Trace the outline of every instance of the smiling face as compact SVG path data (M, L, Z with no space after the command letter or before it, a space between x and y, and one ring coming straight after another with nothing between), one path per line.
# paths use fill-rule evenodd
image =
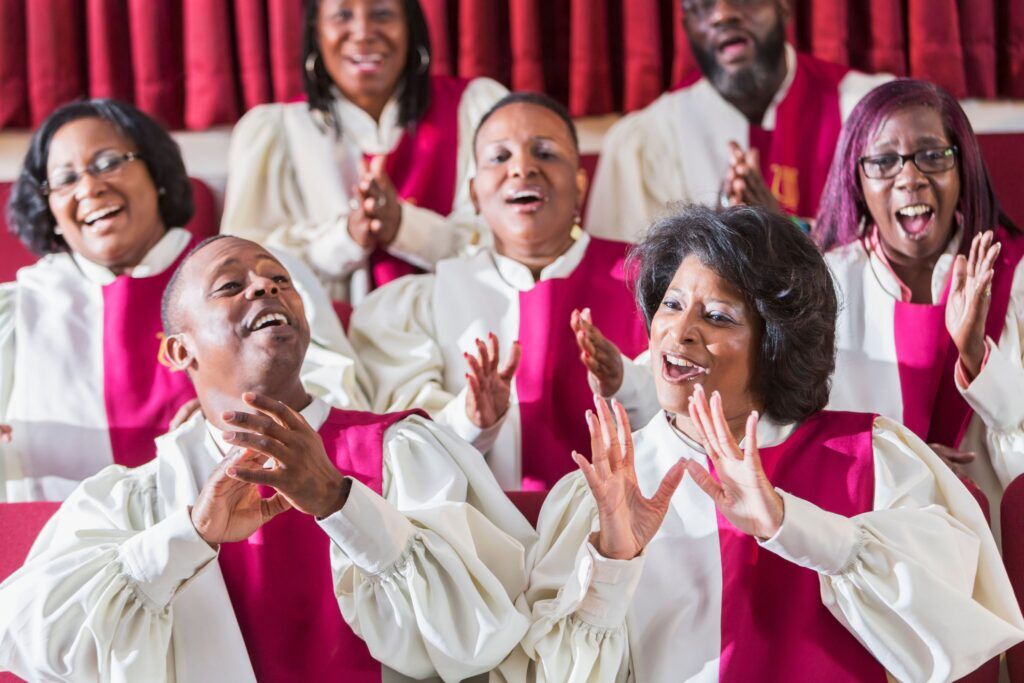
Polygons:
M684 27L693 53L702 71L720 92L728 98L740 98L773 95L778 73L784 69L785 23L788 17L788 5L774 0L696 0L692 3L684 3ZM765 93L760 91L771 88L773 92Z
M543 106L530 103L514 103L503 107L492 114L478 131L476 146L477 173L471 184L471 195L475 206L492 229L499 252L511 257L559 256L572 242L570 235L586 186L586 176L579 166L579 155L567 125L556 113Z
M138 152L137 147L112 124L102 119L90 117L72 121L58 129L51 140L47 160L47 177L51 185L58 185L54 181L70 171L83 173L78 183L66 192L50 192L48 202L62 236L72 250L89 260L119 272L135 267L167 231L159 214L158 194L145 163L141 160L125 162L114 171L97 178L82 171L91 164L131 152Z
M326 71L345 97L367 111L378 111L395 92L407 61L409 48L409 32L402 0L322 0L318 12L318 40L321 57Z
M168 350L177 365L188 367L201 398L206 389L237 398L243 391L254 391L278 398L299 383L299 371L310 340L310 333L301 298L293 286L287 270L263 247L244 239L222 238L212 242L193 254L183 265L174 306L179 322L181 342Z
M930 259L942 253L954 230L955 216L960 195L960 181L958 165L946 171L927 174L921 172L913 161L907 160L896 177L887 179L869 179L861 167L858 172L866 204L887 252L891 255L911 259ZM870 156L892 154L913 154L921 150L945 148L952 144L938 112L930 107L914 106L897 111L884 121L861 155Z
M761 326L760 318L749 306L740 292L691 254L682 261L667 289L660 305L651 321L650 350L659 403L666 411L685 416L695 384L700 383L709 395L716 390L721 393L727 419L746 416L751 410L762 408L751 392Z

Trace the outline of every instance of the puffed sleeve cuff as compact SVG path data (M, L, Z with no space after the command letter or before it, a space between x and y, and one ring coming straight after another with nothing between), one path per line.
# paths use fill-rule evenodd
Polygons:
M1001 431L1016 429L1024 422L1024 403L1021 399L1021 388L1024 384L1024 370L1013 365L1007 357L991 339L986 339L987 354L981 370L973 381L967 382L967 372L961 378L958 365L957 382L963 397L989 428Z
M650 357L647 351L634 360L622 355L623 371L623 380L619 390L615 393L614 398L625 407L634 425L643 425L660 410L650 365Z
M334 543L365 575L379 574L399 561L405 553L415 534L415 528L407 518L383 498L357 480L353 479L347 500L340 510L318 522Z
M774 536L758 543L764 548L793 563L827 575L841 574L851 567L864 544L857 523L847 517L826 511L804 499L794 496L780 489L776 489L783 500L785 510L783 524Z
M644 554L630 560L617 560L603 557L589 541L587 547L587 559L581 569L585 572L589 570L590 579L587 591L576 612L579 619L593 626L601 628L612 628L622 625L643 571Z
M432 270L439 257L448 256L450 249L439 248L438 242L450 242L450 236L444 233L447 229L444 217L430 210L419 207L405 200L401 204L402 215L399 229L393 242L388 246L387 251L392 255L425 270Z
M451 428L458 436L472 445L482 453L486 453L492 447L503 424L508 414L508 410L492 425L486 428L480 428L471 421L466 412L466 401L469 388L467 384L435 417L436 421Z
M119 547L120 558L125 572L141 591L155 604L160 607L167 606L178 590L211 561L217 557L217 552L201 537L191 521L189 510L185 509L173 514L151 527L131 537Z

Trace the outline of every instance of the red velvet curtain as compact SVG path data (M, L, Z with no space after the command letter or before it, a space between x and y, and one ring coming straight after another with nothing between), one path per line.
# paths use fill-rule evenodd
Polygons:
M200 129L234 121L245 110L261 102L292 99L301 93L300 41L304 0L0 0L0 128L35 126L57 105L83 96L128 98L172 128ZM695 67L683 30L678 0L421 0L434 42L433 70L437 73L493 77L516 89L544 90L566 103L575 116L641 108ZM960 97L1024 97L1024 0L795 0L789 34L798 47L822 58L870 71L887 71L936 81Z

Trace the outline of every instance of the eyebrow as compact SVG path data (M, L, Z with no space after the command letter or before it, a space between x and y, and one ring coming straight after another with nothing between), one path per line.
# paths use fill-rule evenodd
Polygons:
M914 144L929 143L949 144L949 142L942 137L928 134L913 138ZM889 139L876 141L868 147L897 146L897 141Z
M242 263L237 257L229 257L214 265L210 272L215 274L228 267L238 265ZM255 261L270 261L276 264L280 265L279 261L270 254L263 253L256 256Z
M733 308L740 309L746 307L743 301L732 301L724 299L710 298L705 298L704 301L712 303L722 304ZM669 287L666 291L666 295L670 292L674 292L680 295L686 294L680 289L676 287Z
M109 146L98 150L89 157L90 162L97 157L97 156L106 152L119 152L119 147ZM66 166L73 166L72 161L67 161L60 163L53 166L54 169L59 168Z

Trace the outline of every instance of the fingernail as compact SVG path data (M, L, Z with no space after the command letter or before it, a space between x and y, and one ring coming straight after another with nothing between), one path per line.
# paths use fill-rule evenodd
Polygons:
M235 419L236 415L234 411L225 411L222 415L222 419L226 421L230 421Z
M223 437L225 440L230 441L234 439L236 435L234 432L224 432Z
M755 420L758 419L759 419L759 412L755 410L751 412Z
M255 398L255 394L252 392L245 392L242 396L243 400L247 402L252 402Z

